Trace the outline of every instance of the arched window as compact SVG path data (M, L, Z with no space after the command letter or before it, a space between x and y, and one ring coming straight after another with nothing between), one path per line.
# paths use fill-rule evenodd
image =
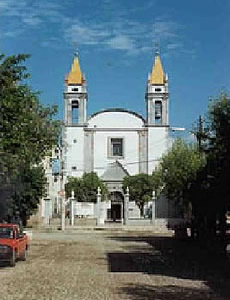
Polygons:
M162 102L160 101L155 101L155 123L161 124L162 120Z
M77 124L78 122L78 112L79 104L77 100L73 100L72 103L72 122L73 124Z

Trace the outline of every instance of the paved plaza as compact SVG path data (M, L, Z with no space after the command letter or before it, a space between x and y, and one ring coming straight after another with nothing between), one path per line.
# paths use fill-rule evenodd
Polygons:
M191 247L184 247L186 241L177 241L173 237L154 235L150 232L100 231L79 230L71 233L44 233L34 232L28 257L26 262L18 262L14 269L4 265L0 267L0 300L60 300L121 300L125 299L142 300L152 299L157 300L187 300L198 300L210 299L214 300L229 299L225 296L221 295L213 282L221 276L213 274L211 269L207 273L204 257L199 255L200 262L194 254L196 250Z

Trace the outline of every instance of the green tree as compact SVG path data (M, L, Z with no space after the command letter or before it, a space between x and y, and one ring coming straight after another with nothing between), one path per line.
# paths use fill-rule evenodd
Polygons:
M46 179L44 169L40 166L36 167L29 168L22 173L17 177L18 181L17 182L17 186L15 187L13 195L9 201L8 206L8 216L11 217L15 216L19 216L25 227L27 222L27 221L30 216L37 210L37 205L39 201L46 193Z
M30 87L26 84L26 79L30 76L26 71L26 67L23 62L28 58L28 55L19 55L6 57L2 55L0 57L0 151L0 170L1 174L0 191L0 201L9 213L13 211L12 206L15 203L12 199L13 194L15 194L15 188L19 187L22 194L26 189L22 174L26 174L30 175L31 170L36 166L40 165L43 159L49 152L54 144L56 144L60 129L60 123L53 119L57 112L57 106L46 107L41 104L38 97L38 93L33 92ZM33 203L32 198L27 197L28 211L30 211L30 198ZM6 203L6 199L11 198L10 204L11 210Z
M135 201L140 210L141 216L143 216L144 210L144 204L149 201L151 200L153 189L154 191L155 187L152 176L150 175L141 173L141 174L136 175L132 176L126 176L123 180L123 188L125 192L127 187L129 188L130 195L130 199L131 201Z
M207 164L203 174L203 183L204 203L202 206L207 208L202 211L203 216L211 222L215 227L216 220L218 220L220 225L222 234L225 235L226 223L225 216L227 211L230 210L230 202L229 197L230 191L229 180L230 158L230 99L226 93L221 93L217 98L212 100L208 112L206 121L206 125L208 132L208 136L205 150L207 158ZM206 227L210 227L209 223Z
M94 171L90 173L84 173L82 177L81 178L73 177L69 177L67 182L65 186L65 189L67 197L71 197L71 192L74 191L76 200L80 202L96 202L97 198L97 190L99 186L101 189L102 199L105 200L108 193L106 185L103 182Z
M196 178L199 171L205 164L205 158L203 154L202 156L194 145L190 145L186 143L181 139L178 139L174 141L171 149L161 158L160 166L158 170L159 174L158 176L162 178L162 182L164 186L163 192L169 200L173 200L177 205L181 205L182 209L187 209L192 200L190 196L190 190L191 184Z
M218 98L213 100L209 108L208 115L208 126L209 132L208 145L206 150L208 155L208 160L210 161L210 169L211 174L219 183L219 189L222 195L225 199L229 199L230 188L228 183L230 162L230 99L226 93L222 93ZM213 165L211 165L212 161Z
M85 196L83 185L82 178L80 177L68 177L68 181L65 185L65 189L66 195L67 198L71 197L71 194L73 190L74 192L76 201L80 202L84 202L88 200L86 200L86 194Z

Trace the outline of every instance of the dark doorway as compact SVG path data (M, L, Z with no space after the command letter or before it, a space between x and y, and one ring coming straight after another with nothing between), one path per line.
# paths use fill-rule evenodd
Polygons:
M113 204L112 202L111 207L111 218L114 222L122 220L121 219L121 204Z
M110 196L111 202L111 208L107 210L107 220L110 220L114 222L121 222L123 217L123 204L124 198L123 194L119 191L115 191L117 192L111 192Z

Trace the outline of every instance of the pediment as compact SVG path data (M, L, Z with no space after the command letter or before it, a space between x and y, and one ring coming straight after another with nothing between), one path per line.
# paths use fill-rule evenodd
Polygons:
M123 181L123 179L125 176L129 176L129 174L125 168L122 165L119 161L115 161L115 162L108 164L108 165L104 173L101 177L102 180L105 181Z

